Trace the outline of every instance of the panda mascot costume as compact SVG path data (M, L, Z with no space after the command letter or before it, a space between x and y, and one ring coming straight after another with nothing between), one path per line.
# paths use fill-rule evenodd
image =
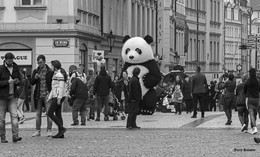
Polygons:
M153 114L155 110L157 99L157 94L154 88L160 82L161 78L160 70L159 69L154 57L153 51L150 44L154 41L152 37L148 35L143 38L141 37L132 37L132 38L128 35L126 35L123 40L124 46L123 44L122 53L122 58L124 61L124 65L122 71L122 72L127 71L129 77L132 77L132 72L135 67L137 67L141 69L139 76L138 76L140 81L142 92L142 100L140 104L139 110L140 114L149 115Z

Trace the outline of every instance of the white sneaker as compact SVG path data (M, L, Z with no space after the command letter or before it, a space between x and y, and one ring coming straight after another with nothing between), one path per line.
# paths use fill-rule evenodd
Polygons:
M25 122L25 117L23 116L24 117L20 118L18 123L21 124L23 124L24 120Z
M253 134L253 135L257 133L258 131L256 127L253 127L251 134Z
M53 131L49 130L47 132L47 137L52 137L52 132Z
M32 137L36 137L41 136L41 131L37 130L32 136Z

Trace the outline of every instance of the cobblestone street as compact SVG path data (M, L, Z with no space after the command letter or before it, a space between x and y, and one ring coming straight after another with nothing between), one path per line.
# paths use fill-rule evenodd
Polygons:
M27 157L50 157L73 157L96 156L135 156L139 157L162 156L249 156L260 154L260 145L255 144L253 140L254 135L240 132L240 125L237 116L237 112L233 113L233 122L231 126L225 126L224 123L226 119L223 112L207 112L205 119L200 118L194 119L190 118L190 114L183 113L181 116L169 113L156 113L151 116L139 116L137 121L142 130L129 130L125 129L125 120L104 122L104 121L99 122L91 121L87 123L87 126L70 126L71 122L71 113L63 113L64 121L68 130L65 135L65 139L54 139L47 137L45 129L46 125L46 117L43 117L42 137L31 137L35 129L35 113L26 113L27 119L24 124L20 125L20 134L23 138L22 142L14 143L11 142L11 133L10 124L7 120L7 132L8 144L0 144L0 157L18 157L22 156ZM55 125L54 125L53 135L58 131Z
M147 129L137 130L115 129L69 129L65 139L55 139L49 138L44 135L40 137L32 138L31 136L34 131L24 129L21 131L21 135L24 141L14 144L15 143L1 144L0 151L3 157L16 156L34 157L57 156L68 157L101 156L138 156L142 157L159 156L234 156L257 156L260 152L260 145L258 145L253 142L252 135L243 133L236 129L192 129ZM10 129L8 133L10 138Z

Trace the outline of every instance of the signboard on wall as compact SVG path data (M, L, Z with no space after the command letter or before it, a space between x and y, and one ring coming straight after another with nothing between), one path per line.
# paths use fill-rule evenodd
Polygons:
M0 65L3 65L5 54L9 52L13 53L15 57L14 62L19 65L32 65L32 51L17 51L13 50L15 51L0 51Z
M69 47L70 43L70 39L53 39L53 47Z

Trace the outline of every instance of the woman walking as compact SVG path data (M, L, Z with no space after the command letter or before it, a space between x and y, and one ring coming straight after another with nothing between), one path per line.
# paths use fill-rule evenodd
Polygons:
M256 77L256 70L253 68L249 70L249 73L250 77L247 81L244 87L244 92L246 96L246 103L249 113L250 120L251 124L251 134L255 134L257 133L256 122L257 109L258 105L259 97L259 83Z
M54 74L52 80L52 89L49 96L49 99L52 99L52 103L47 113L50 118L55 122L58 127L59 132L54 136L51 137L53 138L64 138L64 133L66 132L66 128L63 127L63 121L62 117L61 112L62 107L61 106L65 98L66 94L66 88L67 74L65 70L61 68L61 63L57 60L53 60L55 61L51 61L51 67L54 72ZM55 112L55 116L54 114Z

